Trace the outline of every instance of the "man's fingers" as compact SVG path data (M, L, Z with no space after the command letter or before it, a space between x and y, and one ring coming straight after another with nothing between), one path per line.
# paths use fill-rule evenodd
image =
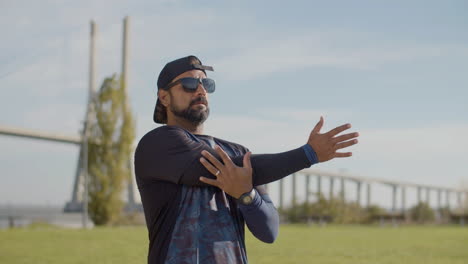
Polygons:
M354 145L358 143L358 140L356 139L352 140L344 142L343 142L336 144L335 148L336 150L348 147Z
M230 166L234 164L231 159L227 154L220 146L216 145L215 147L215 151L219 154L222 159L225 166Z
M201 177L199 178L200 180L201 181L205 183L208 184L215 186L219 188L219 184L217 180L211 179L204 177Z
M210 153L207 151L202 151L202 155L217 169L222 170L224 167L224 165L215 157Z
M311 133L314 134L318 134L323 126L324 121L322 116L321 115L319 122L316 124Z
M356 133L351 133L339 136L336 137L332 139L332 142L336 144L337 143L338 143L349 140L355 138L359 136L359 133L355 132Z
M250 151L248 152L244 155L243 162L244 169L245 168L252 168L250 157L251 157L251 153Z
M326 133L330 136L333 137L338 134L350 128L351 128L351 124L344 124L346 125L342 125L333 129Z
M217 177L220 174L216 175L216 174L218 170L217 168L216 168L204 158L202 158L204 157L200 158L200 161L209 172Z
M348 152L344 153L340 152L336 152L334 156L334 157L341 158L346 157L350 157L352 156L352 152Z

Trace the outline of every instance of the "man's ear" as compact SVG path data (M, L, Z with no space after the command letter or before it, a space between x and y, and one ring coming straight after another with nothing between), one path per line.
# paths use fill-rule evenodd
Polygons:
M169 105L170 101L170 99L169 92L165 90L160 89L159 91L158 89L158 97L161 103L166 107Z

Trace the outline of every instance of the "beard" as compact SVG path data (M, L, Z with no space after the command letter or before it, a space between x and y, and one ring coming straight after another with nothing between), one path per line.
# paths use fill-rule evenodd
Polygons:
M199 97L195 99L194 99L187 108L183 109L178 109L173 105L169 106L172 113L176 116L184 119L196 126L203 124L207 119L210 111L206 100L204 97ZM197 107L196 108L192 108L192 106L199 102L201 102L205 103L206 109L201 109Z

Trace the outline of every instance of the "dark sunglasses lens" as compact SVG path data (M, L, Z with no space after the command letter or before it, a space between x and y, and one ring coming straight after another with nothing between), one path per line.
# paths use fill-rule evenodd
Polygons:
M202 79L202 82L203 86L207 92L208 93L213 93L215 90L215 81L213 79L205 78L206 79Z
M198 84L199 83L198 79L194 78L182 78L181 81L182 86L188 91L191 92L195 92L197 90Z
M180 79L180 81L182 85L187 92L194 92L197 90L199 83L199 79L187 77L188 78L184 78ZM215 84L214 80L207 78L203 79L202 80L202 84L205 89L208 93L213 93L215 90Z

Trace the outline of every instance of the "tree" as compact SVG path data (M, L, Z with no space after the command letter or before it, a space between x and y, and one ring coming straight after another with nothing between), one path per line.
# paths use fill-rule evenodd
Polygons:
M304 222L311 220L317 219L320 221L348 224L355 223L362 223L366 221L366 211L356 203L343 201L340 197L333 197L326 199L321 193L317 195L317 199L315 202L298 204L282 210L281 213L285 216L286 220L293 223Z
M435 216L434 210L427 203L423 202L419 202L419 203L412 207L410 210L411 219L416 222L419 223L424 223L431 222L434 220Z
M132 151L132 146L135 135L134 122L132 115L127 104L126 94L120 78L114 75L105 79L100 89L92 101L93 109L95 116L94 120L90 120L89 130L88 153L89 161L88 165L89 179L88 187L89 193L89 214L95 225L102 225L115 223L120 218L124 203L122 199L122 193L125 182L130 180L131 174L131 168L129 164Z

